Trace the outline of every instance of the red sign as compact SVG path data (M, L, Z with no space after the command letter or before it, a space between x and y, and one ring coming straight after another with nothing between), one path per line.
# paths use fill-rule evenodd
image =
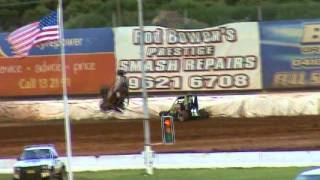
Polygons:
M44 95L48 96L55 95L62 95L62 82L61 63L60 56L53 55L55 56L36 56L19 59L20 58L1 58L0 71L0 96L39 96ZM66 55L67 88L69 96L70 95L98 94L102 86L112 86L115 79L115 58L113 53L96 53L94 54Z

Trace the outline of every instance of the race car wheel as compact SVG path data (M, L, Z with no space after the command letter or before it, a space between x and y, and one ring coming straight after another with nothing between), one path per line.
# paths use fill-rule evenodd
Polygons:
M201 109L200 108L199 113L200 118L209 118L210 115L209 112L208 113L205 109Z
M182 122L189 119L190 115L189 117L189 112L185 110L184 110L180 112L179 111L177 119Z
M44 180L53 180L55 179L51 176L49 177L42 179Z
M161 111L159 114L160 118L163 116L169 115L169 112L167 111Z

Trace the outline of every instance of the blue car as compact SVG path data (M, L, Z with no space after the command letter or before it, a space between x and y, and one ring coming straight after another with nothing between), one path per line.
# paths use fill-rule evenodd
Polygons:
M295 179L296 180L320 180L320 167L316 167L318 168L314 168L306 170L299 174Z

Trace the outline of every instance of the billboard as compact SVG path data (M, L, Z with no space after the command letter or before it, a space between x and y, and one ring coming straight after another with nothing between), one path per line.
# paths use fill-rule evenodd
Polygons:
M256 90L262 88L261 79L261 65L259 45L259 41L258 24L254 22L247 22L245 23L234 23L210 28L189 30L183 29L173 29L155 26L149 26L144 28L144 52L146 76L146 84L149 92L205 91L238 90ZM114 28L115 44L115 51L117 62L117 68L125 70L129 79L130 92L139 92L142 90L141 83L141 66L142 62L140 56L140 41L142 34L139 27L121 27Z
M66 56L67 86L69 95L75 95L98 94L101 87L105 85L110 86L113 84L115 77L115 64L113 34L111 28L92 28L90 29L76 29L65 30L65 38L64 42L65 46ZM0 36L1 56L0 73L0 96L44 96L61 95L62 91L60 53L59 43L56 41L44 43L32 48L30 56L23 58L13 58L10 47L6 41L7 33L2 33Z
M282 21L260 22L261 46L261 51L263 70L263 83L265 89L279 89L284 88L286 89L320 87L320 20L304 20Z

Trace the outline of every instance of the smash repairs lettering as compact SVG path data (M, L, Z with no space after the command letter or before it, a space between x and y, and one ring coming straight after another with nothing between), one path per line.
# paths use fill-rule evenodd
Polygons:
M178 59L161 59L157 60L146 60L145 65L145 70L148 72L178 72L180 68ZM135 59L131 60L120 60L119 65L120 68L125 71L131 73L139 73L143 70L141 70L141 65L142 61L140 60Z
M160 28L158 28L153 31L144 31L143 36L144 44L148 45L155 44L164 44L164 40L163 37L165 37L166 43L171 45L176 44L204 44L221 43L226 41L229 42L235 42L237 39L237 33L234 28L220 27L220 28L208 30L184 30L168 29L164 30ZM132 29L132 41L134 45L139 45L141 40L142 36L140 29Z
M223 70L245 70L256 69L257 67L258 59L256 56L250 55L248 56L233 56L227 57L207 58L192 58L194 59L189 58L185 59L183 67L184 71L196 71Z
M169 45L170 44L186 44L190 43L191 44L212 43L220 43L226 41L231 42L235 42L237 39L237 34L235 29L231 28L222 27L217 29L211 30L203 30L199 31L191 30L182 30L168 29L166 35L166 39Z
M154 31L144 31L143 35L144 35L143 41L144 39L144 44L163 44L163 30L159 28L158 28ZM132 32L132 41L134 45L140 45L140 41L142 37L142 33L141 33L140 29L134 29Z
M147 76L145 80L147 90L148 89L181 89L182 87L182 77L180 76L157 76L155 77ZM137 89L141 89L142 87L142 77L132 76L128 78L129 86L129 88L134 90Z
M237 74L233 75L227 74L223 74L221 75L209 75L197 76L199 75L189 77L189 82L188 84L190 88L194 89L209 88L207 89L226 88L244 88L249 86L250 84L250 79L248 75L244 74Z
M149 57L170 57L175 56L173 57L178 57L185 56L183 57L194 56L214 56L215 48L214 46L188 46L186 47L148 47L146 52L146 56Z

